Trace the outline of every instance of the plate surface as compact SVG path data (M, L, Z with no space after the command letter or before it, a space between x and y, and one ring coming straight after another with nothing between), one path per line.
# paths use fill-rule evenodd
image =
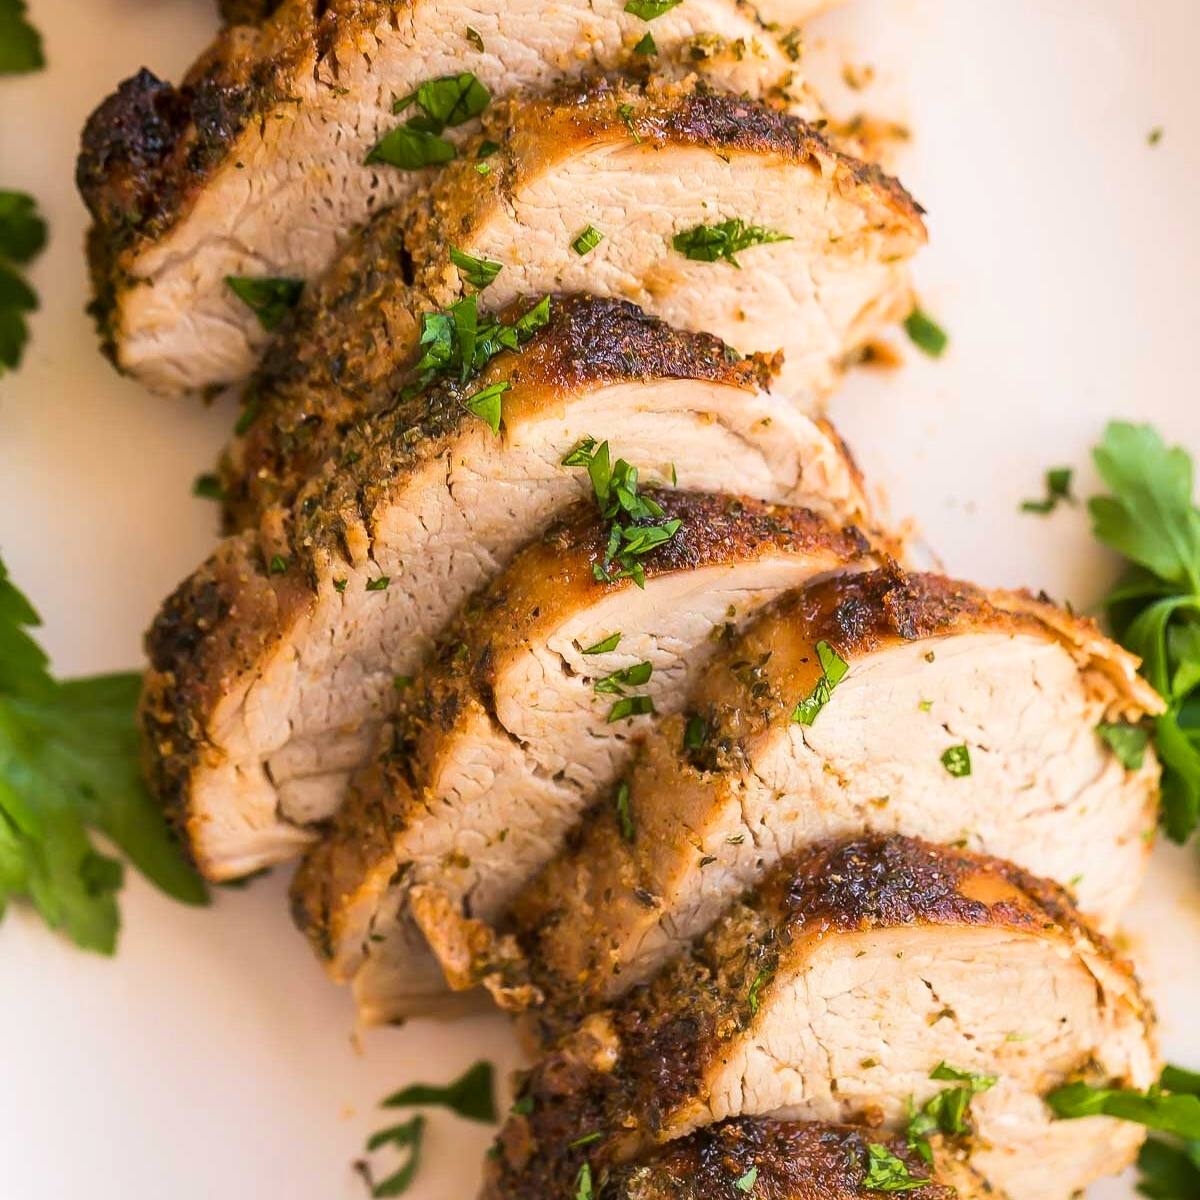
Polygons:
M1078 508L1045 519L1018 514L1020 499L1040 494L1045 467L1073 463L1081 495L1095 489L1087 451L1114 415L1147 420L1200 454L1195 358L1200 332L1200 93L1194 84L1200 8L1193 0L1005 0L857 0L810 31L812 74L835 81L846 63L875 66L876 83L856 96L830 85L839 112L876 111L913 128L895 165L930 213L932 244L917 268L923 301L952 335L947 357L933 363L906 349L904 369L852 378L833 414L895 515L912 515L948 570L989 584L1034 586L1087 608L1100 596L1114 566L1092 543ZM368 1133L386 1122L373 1107L385 1093L414 1080L444 1081L481 1056L506 1069L517 1060L504 1021L487 1017L452 1026L421 1022L355 1039L349 999L328 985L285 914L285 880L281 871L244 891L221 891L210 911L184 910L132 878L122 898L126 926L115 961L80 954L17 910L0 927L0 1024L6 1030L0 1120L5 1194L25 1200L204 1200L284 1195L294 1200L350 1200L365 1193L350 1166ZM158 402L107 368L84 315L83 212L71 182L78 131L92 104L143 63L175 79L213 30L212 0L30 0L52 64L45 74L0 82L0 185L34 192L50 218L52 243L32 274L43 303L23 370L0 381L0 543L13 575L44 613L46 643L64 674L128 667L140 661L139 636L160 598L209 551L215 536L212 505L189 495L194 475L208 468L234 417L228 407ZM1200 874L1194 853L1161 846L1125 937L1161 1010L1163 1044L1176 1062L1200 1068ZM412 1200L461 1200L474 1194L487 1130L435 1112ZM1131 1179L1096 1188L1103 1200L1134 1196Z

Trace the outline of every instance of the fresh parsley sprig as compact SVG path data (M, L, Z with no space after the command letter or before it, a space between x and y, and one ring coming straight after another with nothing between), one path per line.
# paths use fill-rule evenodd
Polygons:
M46 240L46 225L38 213L34 199L25 193L0 190L0 375L19 366L28 337L27 315L38 308L38 297L24 277L22 270L42 251Z
M41 623L35 609L12 583L0 559L0 914L12 897L28 898L51 928L62 930L82 948L110 955L115 949L120 920L116 897L123 883L123 863L97 849L90 834L99 833L114 845L155 885L181 902L199 905L208 901L205 886L185 862L141 780L135 710L141 682L137 674L116 674L62 681L51 676L47 657L28 631Z
M562 466L586 468L591 481L596 502L603 520L610 522L608 539L602 561L593 564L593 575L600 582L613 582L618 579L631 578L640 589L645 587L644 567L640 559L671 541L683 526L679 518L666 519L661 505L639 493L638 469L622 458L612 462L608 441L597 444L593 437L586 437L563 458Z
M1167 703L1167 712L1154 719L1155 741L1163 767L1161 821L1170 838L1183 843L1194 831L1200 818L1200 512L1193 500L1194 473L1192 459L1181 447L1168 448L1154 428L1116 421L1108 426L1102 443L1093 451L1097 468L1110 493L1092 498L1088 503L1095 537L1127 560L1126 569L1106 599L1105 608L1115 637L1142 660L1142 673Z
M1059 1119L1076 1119L1089 1116L1104 1115L1140 1124L1152 1129L1171 1134L1190 1142L1200 1142L1200 1083L1192 1073L1168 1067L1159 1082L1143 1092L1127 1089L1095 1087L1082 1082L1070 1083L1049 1093L1045 1101Z

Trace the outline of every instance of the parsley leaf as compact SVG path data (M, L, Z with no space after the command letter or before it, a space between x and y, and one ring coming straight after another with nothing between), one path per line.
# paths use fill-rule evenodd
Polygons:
M1125 1089L1097 1088L1082 1082L1065 1085L1048 1094L1045 1101L1059 1119L1073 1119L1096 1115L1105 1115L1136 1123L1189 1140L1200 1140L1200 1096L1193 1091L1173 1091L1163 1085L1171 1082L1171 1076L1164 1071L1164 1081L1143 1092Z
M577 1175L575 1184L576 1188L575 1200L595 1200L592 1176L590 1165L585 1162L581 1166Z
M657 55L658 49L655 40L650 32L646 32L634 47L634 53L644 56L652 56Z
M29 335L25 315L38 307L38 298L16 267L27 265L43 248L46 238L46 225L37 212L35 201L27 194L11 191L0 191L0 374L19 365ZM4 30L0 24L0 37Z
M682 0L627 0L624 11L635 15L648 22L666 13L679 4Z
M1124 767L1129 770L1139 770L1144 762L1146 748L1149 742L1149 732L1140 726L1123 723L1101 723L1096 728L1097 735L1111 748Z
M1152 1137L1143 1144L1137 1160L1140 1176L1137 1189L1140 1194L1154 1200L1191 1200L1200 1195L1200 1141L1192 1141L1177 1145L1163 1139Z
M395 101L393 111L398 114L415 105L420 111L407 119L406 123L384 135L366 155L365 164L380 162L408 170L414 170L451 161L457 157L456 146L440 136L447 128L457 126L481 114L490 105L491 95L471 71L427 80L411 93Z
M848 670L848 663L838 655L827 641L820 640L816 648L819 662L822 668L822 674L808 696L798 702L791 714L791 722L807 725L812 725L820 711L828 702L834 689L843 678Z
M304 285L302 280L279 277L251 277L226 275L226 284L256 315L263 328L268 331L274 331L299 301Z
M25 0L0 0L0 74L28 73L45 67L45 61L41 36L27 18Z
M399 1196L408 1190L415 1178L420 1164L420 1156L426 1121L425 1117L418 1114L406 1122L386 1128L375 1133L367 1140L366 1149L371 1154L386 1146L408 1151L400 1167L382 1180L375 1182L370 1166L364 1160L354 1164L365 1181L371 1196L378 1198Z
M907 1131L908 1145L932 1166L933 1154L929 1141L931 1135L938 1132L956 1136L968 1132L967 1114L972 1096L991 1089L998 1082L996 1077L960 1071L941 1061L930 1074L932 1080L956 1082L964 1086L944 1089L936 1093L918 1110L911 1103Z
M496 278L503 268L503 264L492 260L475 257L453 246L450 252L451 262L459 268L468 283L480 290L487 288Z
M639 686L649 681L653 670L652 665L648 660L613 672L596 680L593 686L596 693L622 694L627 687Z
M610 652L616 649L620 642L622 635L619 630L589 647L582 650L581 653L585 655L595 655Z
M759 226L746 225L740 218L733 218L718 224L709 226L699 225L675 235L671 243L675 250L696 261L714 262L723 259L740 269L735 254L754 246L792 240L791 236Z
M952 776L958 778L967 777L972 774L972 766L969 748L965 743L949 747L943 752L940 760L946 771Z
M622 781L618 786L615 796L615 806L619 829L623 840L631 844L635 841L636 833L636 828L632 812L630 787L627 781Z
M612 463L608 441L597 444L594 438L586 437L562 459L562 466L584 467L588 472L598 508L603 519L610 523L608 540L602 561L593 564L593 574L598 581L610 583L622 578L631 578L639 588L645 585L644 567L639 559L671 541L683 526L680 519L664 519L664 510L654 501L639 494L638 469L622 459Z
M135 710L142 680L135 674L117 674L61 681L50 675L46 655L27 631L40 623L37 613L11 582L0 559L0 915L11 897L28 897L50 927L62 930L81 947L111 955L120 925L116 897L123 881L122 863L95 850L88 831L105 835L154 885L186 904L206 904L206 888L184 861L142 782Z
M1194 475L1192 460L1182 448L1169 448L1151 426L1111 422L1093 457L1110 494L1092 497L1088 505L1095 537L1128 560L1128 567L1104 603L1116 638L1142 660L1141 672L1167 703L1167 712L1155 718L1154 735L1163 769L1161 819L1169 838L1185 842L1200 821L1200 513L1193 500Z
M905 1163L882 1144L873 1143L868 1145L868 1169L862 1185L865 1189L889 1193L914 1190L924 1187L930 1180L914 1177Z
M758 1173L758 1169L757 1165L752 1165L744 1174L735 1181L735 1186L737 1190L744 1193L748 1193L752 1192L757 1181Z
M465 407L473 414L486 422L494 434L499 435L502 416L502 395L512 387L508 380L502 380L487 386L464 401Z
M1074 502L1074 498L1069 491L1074 470L1068 466L1048 469L1045 474L1045 497L1040 500L1024 500L1021 505L1021 511L1045 515L1053 511L1060 501Z
M904 321L904 328L910 339L918 348L931 357L938 358L943 354L948 344L948 337L944 330L926 313L918 307L914 307Z
M490 1062L478 1061L465 1071L459 1078L444 1086L415 1084L394 1093L381 1102L382 1107L393 1108L436 1105L448 1108L462 1117L482 1123L494 1123L497 1119L497 1110L494 1095L494 1069Z
M602 233L589 224L577 236L571 243L573 251L581 257L586 255L598 246L603 239Z
M756 1015L760 1006L762 988L769 983L774 973L774 968L765 965L757 973L752 981L747 994L747 1004L752 1015Z
M192 493L195 497L219 501L224 500L224 491L218 476L213 473L202 473L195 478L193 485Z

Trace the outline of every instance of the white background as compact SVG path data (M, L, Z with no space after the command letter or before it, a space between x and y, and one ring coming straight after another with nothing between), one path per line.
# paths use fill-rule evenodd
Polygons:
M1200 454L1200 201L1200 4L1195 0L856 0L811 32L813 73L837 77L843 63L875 65L880 80L858 98L830 89L843 113L858 105L909 123L915 136L897 159L904 180L930 211L931 246L918 266L922 299L952 335L946 358L852 379L834 414L895 515L913 515L949 570L989 584L1029 584L1088 607L1113 572L1076 509L1045 519L1018 515L1019 500L1040 494L1045 466L1074 463L1083 495L1095 484L1086 456L1110 416L1144 418ZM18 1200L249 1200L349 1200L363 1192L349 1165L381 1118L372 1108L386 1092L416 1079L446 1080L479 1056L515 1062L506 1026L498 1019L377 1031L355 1043L350 1001L327 983L285 913L283 872L240 892L221 892L210 911L184 910L132 879L122 899L126 926L115 961L79 953L18 910L0 926L0 1195ZM84 312L83 211L71 183L78 132L93 103L143 63L176 80L214 27L212 0L31 0L32 15L47 38L48 73L0 83L0 185L34 192L49 215L53 243L32 274L43 302L23 371L0 381L0 550L46 618L46 641L62 673L132 667L140 661L140 634L160 598L206 554L214 538L214 507L189 494L233 423L229 409L153 400L102 362ZM1164 1046L1180 1063L1200 1068L1200 869L1195 854L1160 847L1126 938L1161 1009ZM435 1113L414 1200L460 1200L473 1194L487 1131ZM1107 1200L1133 1196L1131 1182L1096 1189ZM1146 143L1153 126L1165 129L1157 148Z

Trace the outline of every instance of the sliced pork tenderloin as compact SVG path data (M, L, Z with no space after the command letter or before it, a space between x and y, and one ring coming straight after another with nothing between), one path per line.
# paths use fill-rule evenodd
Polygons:
M771 1200L878 1200L885 1188L868 1185L884 1176L885 1164L900 1181L930 1179L929 1184L904 1189L915 1200L1003 1200L969 1165L958 1163L949 1147L939 1155L935 1170L900 1137L864 1127L755 1119L735 1119L711 1126L671 1143L634 1163L615 1168L602 1194L606 1200L743 1200L748 1195ZM899 1171L891 1160L899 1160Z
M996 859L891 835L817 846L785 862L761 888L733 907L702 940L615 1008L591 1015L536 1067L524 1091L524 1113L509 1117L484 1194L489 1200L534 1196L568 1200L585 1161L593 1177L652 1148L732 1117L770 1116L794 1121L866 1121L883 1132L899 1133L956 1072L971 1076L969 1162L998 1189L1022 1200L1066 1200L1097 1177L1128 1165L1142 1138L1140 1127L1105 1117L1055 1122L1043 1096L1076 1076L1144 1089L1158 1077L1149 1011L1128 965L1079 919L1063 890Z
M498 107L485 133L500 146L481 175L474 160L452 164L421 199L374 222L303 302L292 327L278 338L248 393L247 411L258 413L243 442L233 446L224 473L233 527L254 520L268 503L285 502L338 442L346 425L387 404L428 334L427 314L444 311L487 282L474 304L489 312L525 295L577 291L633 301L679 328L715 333L740 351L784 352L782 373L773 385L786 398L810 403L830 389L844 356L910 306L906 262L924 237L916 206L893 181L831 149L811 127L751 102L687 85L635 85L600 81ZM788 239L739 249L730 261L697 261L672 244L682 235L691 254L718 253L699 230L738 221ZM492 265L486 273L450 262L452 249ZM590 249L578 240L588 229L601 239Z
M150 663L142 707L151 782L180 826L201 870L214 880L237 876L296 854L339 805L349 773L371 756L381 720L395 696L394 676L412 672L456 608L571 502L590 492L587 470L563 465L563 458L588 435L610 440L612 452L641 468L648 483L676 477L681 488L740 493L774 503L808 506L843 522L869 523L856 470L828 429L766 393L771 365L758 359L735 360L716 339L673 331L630 305L581 297L551 304L549 323L518 352L502 353L469 385L446 382L397 402L389 412L343 439L340 462L301 494L293 510L270 514L258 529L228 540L167 602L148 636ZM498 434L470 407L499 420Z
M246 378L269 333L226 283L229 277L307 281L319 276L354 227L426 182L431 172L415 164L444 162L485 102L591 70L630 66L669 75L699 70L712 85L794 106L810 118L819 112L799 81L796 64L745 6L732 0L686 0L648 23L619 0L517 0L482 4L448 0L283 0L254 24L228 26L175 88L144 69L99 106L85 126L76 178L94 221L88 247L105 345L119 366L164 393L202 389ZM381 139L415 119L421 127L396 136L406 139L400 167L371 153ZM473 75L476 85L457 97L442 81ZM650 58L633 49L649 32L657 49ZM430 82L441 88L423 104L413 94ZM264 4L241 4L243 18Z
M404 693L395 728L376 764L357 780L331 831L308 854L293 883L294 909L336 980L353 982L362 1019L374 1023L437 1008L444 1002L445 980L424 966L429 956L409 925L414 917L430 939L453 986L474 985L466 945L502 914L511 898L558 850L583 809L618 777L656 714L677 712L705 661L766 602L815 578L870 565L866 543L856 531L838 532L810 512L725 496L650 490L645 498L680 526L672 539L644 559L644 587L629 578L597 580L594 566L603 559L610 529L588 502L519 554L445 633L433 662Z
M1093 624L1023 595L985 591L938 576L879 571L815 584L774 607L716 656L682 715L666 720L650 736L627 782L636 838L626 839L606 812L587 824L578 840L515 904L516 930L541 988L567 1007L610 998L645 978L784 856L811 842L865 830L904 833L1002 855L1073 888L1083 908L1110 927L1138 887L1155 824L1158 766L1151 752L1136 769L1128 769L1096 731L1101 722L1131 720L1159 710L1160 700L1136 674L1134 659L1099 634Z

